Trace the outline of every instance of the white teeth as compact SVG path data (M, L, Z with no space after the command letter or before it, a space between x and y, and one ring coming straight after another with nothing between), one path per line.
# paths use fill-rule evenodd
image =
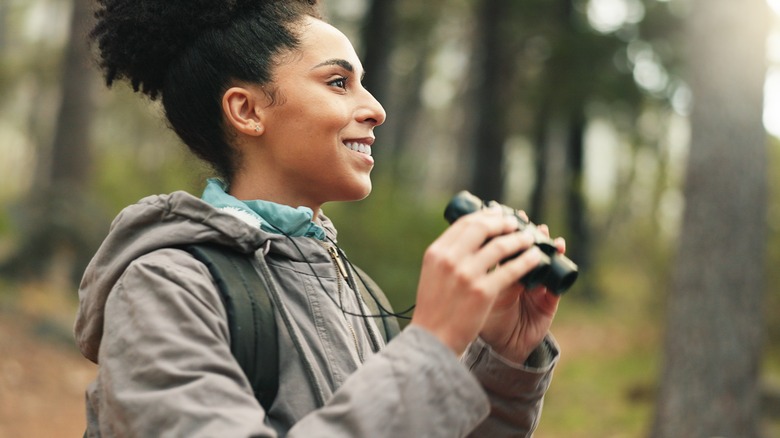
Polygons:
M351 150L371 156L372 152L371 146L370 145L354 142L348 142L344 145Z

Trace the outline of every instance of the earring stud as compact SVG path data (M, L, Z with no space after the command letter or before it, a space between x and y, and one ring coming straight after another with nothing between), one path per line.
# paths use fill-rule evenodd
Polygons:
M255 124L254 128L255 132L260 132L261 128L259 124Z

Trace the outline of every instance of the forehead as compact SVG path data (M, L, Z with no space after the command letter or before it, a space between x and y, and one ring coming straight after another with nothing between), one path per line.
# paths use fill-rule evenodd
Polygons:
M359 68L360 64L358 57L353 46L347 37L340 31L331 25L313 17L307 17L302 25L300 33L300 45L297 56L305 68L307 64L309 69L327 60L342 59L347 61Z

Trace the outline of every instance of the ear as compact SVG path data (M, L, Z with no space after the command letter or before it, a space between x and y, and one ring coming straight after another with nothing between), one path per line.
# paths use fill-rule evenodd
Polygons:
M258 92L249 88L235 86L229 89L223 94L222 101L223 111L228 124L241 133L252 136L258 136L263 134L264 130L262 107L258 101L260 97Z

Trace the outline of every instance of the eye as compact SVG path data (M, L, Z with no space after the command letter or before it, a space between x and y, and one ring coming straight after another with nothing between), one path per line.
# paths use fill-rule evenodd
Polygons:
M346 90L347 86L348 79L345 77L339 77L335 79L334 79L329 82L328 81L328 86L333 86Z

